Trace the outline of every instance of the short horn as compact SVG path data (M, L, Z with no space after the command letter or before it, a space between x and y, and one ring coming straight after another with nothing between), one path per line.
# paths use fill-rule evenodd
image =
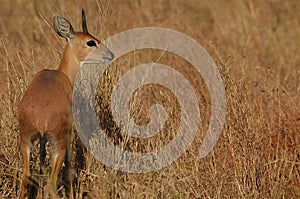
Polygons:
M82 24L83 32L86 34L88 34L88 31L86 23L85 12L83 8L82 11Z

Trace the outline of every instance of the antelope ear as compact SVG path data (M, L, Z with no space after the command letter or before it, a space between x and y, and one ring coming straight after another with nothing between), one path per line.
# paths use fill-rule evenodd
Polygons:
M70 40L73 38L74 38L75 33L72 26L69 21L62 17L58 16L54 16L53 18L53 22L54 28L58 35L64 38L69 41Z

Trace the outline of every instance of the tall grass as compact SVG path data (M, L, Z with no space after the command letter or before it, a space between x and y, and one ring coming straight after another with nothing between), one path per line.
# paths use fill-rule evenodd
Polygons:
M150 151L168 143L177 132L180 113L180 109L174 95L165 88L155 85L144 86L131 98L132 116L136 122L143 125L150 121L146 112L152 103L160 103L165 107L170 116L162 132L150 139L144 140L135 139L125 135L115 124L111 118L110 101L110 94L119 77L130 69L142 63L157 62L172 66L186 77L194 88L198 99L201 112L202 122L197 136L191 148L179 159L169 166L161 170L144 174L129 174L115 171L94 159L90 154L86 154L86 168L79 173L76 191L78 198L163 198L296 198L300 196L300 69L299 47L300 43L300 4L297 0L243 1L234 0L202 1L191 0L183 1L160 0L146 1L66 1L62 2L53 0L48 2L11 0L1 2L0 15L0 86L1 90L0 113L0 198L16 198L19 190L22 171L22 159L19 152L17 122L16 118L17 106L23 92L35 73L44 68L55 68L60 60L65 41L57 36L52 27L52 15L60 15L70 19L76 30L80 29L80 14L82 6L86 9L88 26L91 33L102 39L128 29L147 26L167 27L182 32L194 38L206 48L217 64L225 84L226 90L228 111L223 133L213 151L205 159L197 159L198 150L207 129L210 112L210 103L209 94L201 77L196 74L188 63L173 54L152 50L138 51L127 55L116 61L99 83L97 102L100 123L105 127L111 140L131 151Z

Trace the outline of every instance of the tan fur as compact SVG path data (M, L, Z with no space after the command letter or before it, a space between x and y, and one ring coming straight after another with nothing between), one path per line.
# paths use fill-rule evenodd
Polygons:
M91 47L87 45L87 41L94 40L97 44L102 53L98 60L105 58L106 61L113 59L113 54L95 38L88 33L74 32L70 23L65 19L61 17L54 17L54 27L57 33L68 41L60 64L57 70L42 70L36 75L28 87L23 96L19 105L18 115L20 136L20 148L24 163L24 170L20 194L20 198L24 198L27 188L31 181L30 174L30 164L29 159L32 142L38 138L45 143L49 140L52 145L53 150L52 159L52 170L50 176L49 185L50 189L53 194L57 194L57 182L58 174L64 161L68 169L70 165L69 154L70 134L72 123L72 110L71 106L72 100L72 92L73 86L80 64L96 47ZM68 172L65 177L71 187ZM40 154L41 162L43 161L45 154ZM40 148L44 147L40 142ZM70 192L66 194L70 197Z

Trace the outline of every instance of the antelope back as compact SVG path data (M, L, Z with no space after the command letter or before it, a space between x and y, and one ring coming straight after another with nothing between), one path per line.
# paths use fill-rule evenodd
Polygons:
M56 132L56 129L66 130L70 127L72 119L71 103L72 97L72 86L69 80L63 73L53 70L43 70L36 75L34 79L29 85L25 93L24 94L19 106L19 126L23 133L31 134L39 132L43 137L43 134L47 132L51 133Z

